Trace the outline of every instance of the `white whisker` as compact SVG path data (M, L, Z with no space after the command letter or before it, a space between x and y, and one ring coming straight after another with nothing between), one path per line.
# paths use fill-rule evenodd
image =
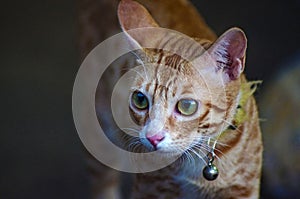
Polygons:
M136 69L129 69L137 73L143 80L144 82L144 76ZM147 76L146 75L146 77L147 77Z
M146 77L146 79L149 83L149 80L145 65L141 58L133 51L130 52L137 58L138 63L140 63L143 67L144 72Z

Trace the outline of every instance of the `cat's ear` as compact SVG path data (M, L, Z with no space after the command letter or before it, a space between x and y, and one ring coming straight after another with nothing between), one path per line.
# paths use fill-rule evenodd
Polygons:
M155 38L153 35L151 36L149 31L147 32L146 30L140 29L140 31L131 31L129 30L140 28L159 27L159 26L146 9L145 7L144 7L140 4L134 1L130 0L123 0L119 3L118 12L118 16L120 24L122 29L128 36L131 43L131 44L141 46L147 46L152 45L145 42L154 41L148 38L150 37Z
M134 1L130 0L122 0L119 5L118 10L118 15L121 26L124 31L126 31L131 29L147 27L159 27L158 25L147 10L140 4Z
M232 28L227 31L215 41L213 45L208 49L208 53L215 63L217 71L222 70L223 79L227 82L238 79L243 71L244 70L246 51L247 45L247 41L246 37L244 33L241 29L237 28Z

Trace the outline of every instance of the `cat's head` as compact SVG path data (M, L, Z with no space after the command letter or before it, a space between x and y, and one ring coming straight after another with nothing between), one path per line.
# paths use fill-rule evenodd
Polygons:
M205 144L210 138L214 139L218 134L226 128L234 116L236 109L241 81L240 77L244 68L246 45L246 38L243 32L237 28L230 29L214 42L209 42L200 40L191 52L189 42L182 42L184 37L176 36L151 29L138 32L129 31L136 28L159 27L157 23L143 6L131 0L125 0L120 2L118 13L120 23L131 44L139 47L143 53L139 55L143 65L136 69L134 80L131 84L131 88L129 100L129 107L132 119L141 127L139 136L144 145L162 152L183 152L189 147L199 144ZM194 55L188 59L182 57L180 51L190 52ZM200 44L204 44L207 51L204 52ZM160 46L168 46L169 50L164 49ZM170 51L174 45L174 52ZM145 48L149 45L153 48Z

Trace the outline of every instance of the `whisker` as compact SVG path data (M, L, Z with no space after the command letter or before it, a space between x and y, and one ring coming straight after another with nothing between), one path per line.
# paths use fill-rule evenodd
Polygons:
M230 122L226 120L222 119L222 121L229 125L236 126ZM243 132L241 131L237 128L236 130L241 133Z
M129 69L137 73L142 79L144 82L144 77L137 69L131 68L133 69ZM146 75L146 77L147 77L147 76Z
M127 131L131 131L135 133L139 134L140 130L139 129L129 128L120 128L120 129L125 131L125 133L127 129Z
M147 81L149 81L148 74L147 74L145 65L141 58L133 51L130 52L136 57L138 62L141 64L142 64L143 68L146 78Z
M204 157L206 156L202 156L197 153L198 152L199 152L203 155L204 155L203 150L202 152L201 148L196 148L197 149L198 149L200 150L196 151L195 152L195 148L191 148L188 149L188 150L194 153L199 159L205 163L207 162L204 160Z

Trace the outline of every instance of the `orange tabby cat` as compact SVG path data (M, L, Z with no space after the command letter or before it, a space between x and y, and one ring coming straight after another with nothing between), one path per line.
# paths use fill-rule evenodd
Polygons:
M131 198L151 199L156 198L172 199L181 198L259 198L259 193L262 157L262 144L256 104L252 94L255 89L256 82L248 82L242 73L244 69L247 41L244 33L239 28L232 28L217 39L215 35L207 26L189 3L183 0L175 1L148 1L140 0L150 11L154 17L139 3L129 0L122 0L119 5L118 12L119 21L123 30L127 33L129 42L139 45L142 51L140 59L149 65L144 76L136 75L131 83L132 88L129 101L129 107L132 118L141 128L138 135L141 139L139 144L150 150L160 151L161 156L167 156L171 153L179 150L183 150L183 156L172 164L160 170L136 175L132 192ZM142 48L163 39L149 34L133 34L129 30L137 28L152 27L159 27L159 23L163 27L179 31L192 37L207 50L208 54L214 63L209 63L199 48L199 56L192 60L187 60L177 54L162 50ZM219 168L219 178L213 181L207 181L202 174L202 170L206 166L207 154L214 155L215 152L216 157L213 163ZM104 198L121 197L112 186L103 190L105 186L105 180L101 184L103 192L98 196ZM103 171L98 178L104 177L108 180L114 179L114 185L117 174L113 171L109 172ZM177 48L184 47L179 37L177 41L170 40L167 45ZM199 70L204 71L205 78L199 76ZM112 173L113 178L107 178L107 173ZM181 5L183 9L176 9ZM215 142L215 146L210 145Z

